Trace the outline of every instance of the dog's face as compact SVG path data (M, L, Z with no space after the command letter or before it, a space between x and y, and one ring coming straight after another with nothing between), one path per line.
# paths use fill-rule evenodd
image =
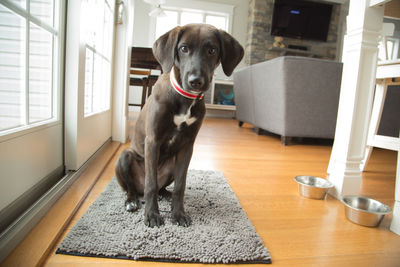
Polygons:
M218 65L220 61L220 47L217 36L216 31L210 27L202 27L196 25L196 27L190 27L184 30L180 39L177 44L177 51L174 64L179 71L182 86L185 90L202 91L206 91L209 87L215 69Z
M161 65L165 73L169 72L174 65L175 67L177 80L179 81L185 90L204 92L209 88L215 68L221 63L225 74L229 76L232 74L233 70L241 60L244 54L242 46L229 34L210 25L202 24L191 24L181 27L176 27L159 38L155 43L153 47L153 54Z

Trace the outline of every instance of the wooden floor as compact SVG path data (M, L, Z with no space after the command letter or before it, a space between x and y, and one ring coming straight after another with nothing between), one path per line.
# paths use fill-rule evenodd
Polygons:
M273 266L400 266L400 237L389 230L391 216L386 216L378 228L369 228L356 225L348 221L345 217L342 204L336 199L329 197L325 200L314 200L303 198L297 194L297 185L293 179L296 175L306 174L325 177L331 150L329 145L295 144L288 146L281 145L279 138L274 136L257 136L251 129L251 125L244 125L241 129L237 125L237 121L226 119L212 119L208 118L203 125L195 145L194 153L190 167L196 169L209 169L222 171L272 256ZM394 191L396 153L387 150L375 149L363 177L361 194L384 202L393 207ZM171 266L176 264L144 262L59 255L54 254L55 246L44 261L45 266L123 266L127 265L148 266ZM128 145L122 145L108 164L103 173L56 243L58 244L75 223L102 191L114 173L113 167L118 155ZM189 266L200 266L195 263Z

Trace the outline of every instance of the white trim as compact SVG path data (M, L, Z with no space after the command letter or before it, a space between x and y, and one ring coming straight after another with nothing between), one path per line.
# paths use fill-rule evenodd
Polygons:
M16 128L11 128L13 129L3 131L0 135L0 143L25 135L39 131L40 131L47 128L54 127L54 126L62 124L63 123L59 120L55 119L51 120L47 120L35 123L30 125L26 125Z
M234 105L228 105L212 104L206 104L206 108L209 109L226 110L236 111L236 106Z
M227 85L232 85L233 87L234 83L232 79L225 79L227 80L219 79L215 79L215 83Z

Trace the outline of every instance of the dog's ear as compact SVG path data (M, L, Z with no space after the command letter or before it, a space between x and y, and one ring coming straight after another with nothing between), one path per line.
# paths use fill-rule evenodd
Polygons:
M224 73L228 76L230 76L235 68L243 58L244 52L243 48L236 39L235 39L229 34L222 30L218 30L218 35L221 47L221 53L220 55L221 59L221 63Z
M152 48L153 54L157 60L161 65L162 69L164 73L168 73L171 69L174 63L175 58L176 54L176 46L181 35L182 30L180 26L177 26L163 35L157 39Z

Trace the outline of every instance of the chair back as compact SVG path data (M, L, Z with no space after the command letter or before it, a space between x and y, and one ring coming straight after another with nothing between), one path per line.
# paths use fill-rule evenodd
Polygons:
M155 58L152 52L152 48L138 47L132 47L131 56L131 68L151 69L160 70L161 70L161 66Z

